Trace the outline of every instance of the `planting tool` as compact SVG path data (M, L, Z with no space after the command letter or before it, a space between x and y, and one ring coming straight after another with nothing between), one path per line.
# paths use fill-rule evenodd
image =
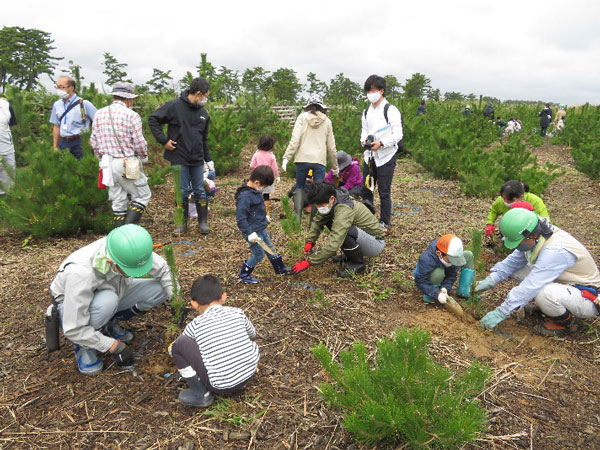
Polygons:
M255 242L258 243L260 245L263 250L269 254L274 256L275 254L267 244L260 238L257 238L259 239Z
M464 318L464 312L462 308L453 298L448 296L447 298L447 302L444 304L446 308L447 309L452 313L458 317L462 319Z

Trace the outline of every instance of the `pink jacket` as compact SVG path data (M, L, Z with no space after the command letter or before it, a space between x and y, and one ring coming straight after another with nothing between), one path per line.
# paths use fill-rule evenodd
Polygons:
M261 165L266 165L271 167L273 171L275 178L279 177L278 167L276 159L274 155L271 151L261 150L257 150L254 154L250 164L251 170Z
M353 157L352 163L345 168L340 174L342 178L341 186L349 190L353 189L355 186L359 186L363 184L363 179L358 159ZM327 173L325 180L326 182L333 183L334 177L332 170Z

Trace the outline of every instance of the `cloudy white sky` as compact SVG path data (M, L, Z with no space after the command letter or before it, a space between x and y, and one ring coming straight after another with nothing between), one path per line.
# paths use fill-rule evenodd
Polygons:
M301 1L202 1L174 0L161 2L151 1L52 2L39 0L3 2L0 15L0 25L36 28L52 33L56 48L54 55L70 59L81 65L86 82L103 80L102 54L107 51L128 65L128 72L136 83L143 83L151 77L153 67L171 71L175 79L197 66L202 52L207 52L209 61L241 72L248 67L260 66L271 71L284 67L295 69L303 83L308 72L315 72L319 79L327 82L339 72L361 84L370 73L395 75L402 82L416 72L427 74L433 87L441 90L488 95L504 99L527 99L569 103L600 103L600 2L580 0L512 1L370 1L307 0Z

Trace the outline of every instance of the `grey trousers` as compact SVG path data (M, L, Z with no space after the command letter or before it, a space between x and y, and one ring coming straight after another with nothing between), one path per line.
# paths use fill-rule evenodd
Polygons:
M0 154L0 160L3 160L4 164L0 163L0 192L4 191L11 187L13 183L13 180L6 168L14 173L16 166L15 153L13 151L7 154Z
M362 255L366 257L374 257L379 255L383 251L385 244L385 240L379 240L374 237L361 229L357 227L358 233L357 242L360 248Z
M98 330L105 326L117 312L126 310L134 306L141 311L146 311L161 304L167 299L167 295L159 281L148 279L135 279L131 281L130 287L124 295L120 299L115 292L109 289L97 290L89 307L90 317L89 323L94 329ZM63 309L63 301L58 306L59 315L62 319Z

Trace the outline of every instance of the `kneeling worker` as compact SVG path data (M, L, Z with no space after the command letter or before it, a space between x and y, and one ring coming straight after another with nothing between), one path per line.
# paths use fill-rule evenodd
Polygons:
M531 305L530 309L537 309L551 320L535 326L534 332L546 336L553 336L563 334L574 330L574 318L595 318L600 312L598 301L598 289L600 285L600 273L594 259L585 247L570 234L542 220L534 212L521 208L507 211L500 221L500 230L506 247L515 250L506 258L493 267L489 276L477 284L475 291L483 291L510 277L521 280L520 284L509 291L507 298L500 306L485 315L479 322L484 329L491 329L534 299L535 305Z
M324 182L316 182L309 186L307 194L310 203L317 207L318 212L313 221L307 237L304 252L306 259L295 264L291 272L295 274L307 269L312 265L320 264L337 254L337 250L341 247L346 264L337 274L341 277L349 277L355 274L363 273L365 269L363 256L372 257L377 256L383 251L385 234L374 214L362 203L352 199L347 190L343 188L335 189L331 184ZM315 252L311 253L314 245L326 225L331 230L326 245Z

